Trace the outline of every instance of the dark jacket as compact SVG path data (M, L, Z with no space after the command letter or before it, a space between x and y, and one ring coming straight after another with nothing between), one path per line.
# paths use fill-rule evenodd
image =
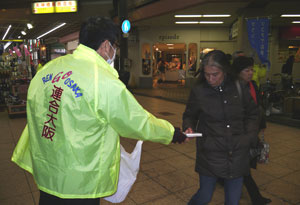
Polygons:
M235 82L227 78L221 87L217 89L212 87L205 82L197 84L192 90L183 117L183 131L190 127L196 132L202 133L204 137L197 138L196 171L202 175L226 178L234 178L244 176L249 174L249 152L250 146L255 146L257 142L258 126L257 127L258 113L258 109L251 96L247 87L241 84L243 95L243 102L241 102Z
M259 130L267 128L266 127L266 123L265 112L262 106L262 104L260 96L259 89L255 81L251 80L253 81L251 81L255 89L256 97L257 101L257 105L259 109ZM249 83L248 85L248 89L250 90Z
M257 85L255 81L251 81L254 87L256 95L257 105L259 112L259 119L258 121L259 131L266 128L266 123L265 112L261 104L261 102L259 90ZM250 167L254 169L258 168L257 167L257 160L258 156L255 157L251 159L250 160ZM257 149L260 146L258 142L259 140L259 138L257 138L257 144L255 148ZM250 86L248 82L247 86L250 92Z

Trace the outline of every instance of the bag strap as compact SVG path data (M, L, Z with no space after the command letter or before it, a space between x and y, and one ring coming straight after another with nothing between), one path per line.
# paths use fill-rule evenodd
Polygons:
M239 97L242 103L242 92L240 83L237 79L235 82L239 95Z
M262 133L261 138L262 141L266 141L264 139L264 133Z

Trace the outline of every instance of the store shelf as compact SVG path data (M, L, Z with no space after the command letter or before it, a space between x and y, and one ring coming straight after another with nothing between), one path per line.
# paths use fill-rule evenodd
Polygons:
M8 110L8 114L10 115L21 114L26 114L26 104L21 104L23 105L7 105Z

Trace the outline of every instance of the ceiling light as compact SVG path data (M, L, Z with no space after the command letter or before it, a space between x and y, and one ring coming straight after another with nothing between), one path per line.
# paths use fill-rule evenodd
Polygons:
M300 23L300 21L292 21L292 23Z
M221 21L177 21L179 22L175 22L175 24L222 24L225 22Z
M196 21L177 21L179 22L175 22L175 24L197 24L200 22Z
M165 44L169 46L173 46L175 44Z
M232 15L226 14L205 14L207 15L203 15L203 17L229 17Z
M65 25L67 23L63 23L58 26L54 28L43 34L36 38L38 39L48 34L61 27Z
M221 21L200 21L199 24L222 24L225 22Z
M281 17L300 17L300 14L282 14Z
M22 38L20 37L22 36L18 36L18 39Z
M4 50L13 42L9 41L11 42L7 42L4 46Z
M4 40L11 27L11 26L10 24L6 31L2 39L3 40Z
M22 35L26 35L26 32L25 31L21 31L21 32Z
M190 17L202 17L202 15L175 15L175 18L185 17L189 18Z
M27 24L28 29L32 29L33 28L32 24L28 23Z

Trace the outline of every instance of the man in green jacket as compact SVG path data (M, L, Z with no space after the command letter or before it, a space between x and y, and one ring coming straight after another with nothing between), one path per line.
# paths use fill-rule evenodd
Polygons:
M111 195L116 191L118 179L120 162L120 141L119 136L168 144L171 142L178 143L185 141L186 137L178 128L174 128L169 122L155 117L150 113L143 109L126 87L118 78L118 73L110 64L114 61L119 30L110 19L93 17L82 24L79 37L79 45L74 53L55 59L43 67L31 81L28 92L27 105L27 125L13 154L12 160L21 167L33 174L36 183L40 191L40 204L99 204L99 198Z

